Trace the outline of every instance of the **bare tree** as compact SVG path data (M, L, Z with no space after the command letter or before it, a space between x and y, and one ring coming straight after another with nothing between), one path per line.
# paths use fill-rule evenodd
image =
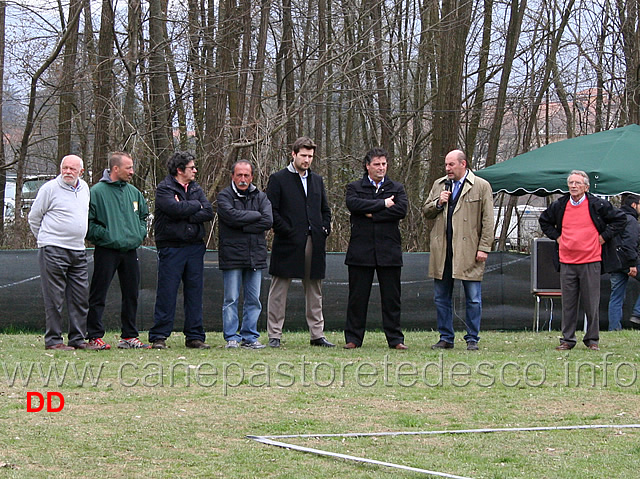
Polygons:
M75 102L74 99L74 92L77 48L78 42L78 22L75 22L70 31L68 40L64 47L63 64L61 75L60 96L58 119L58 146L57 159L60 159L71 152L72 120L72 116ZM69 17L74 18L82 8L82 0L72 0L69 6Z
M152 0L149 4L149 72L150 98L149 102L151 113L151 134L153 142L153 153L155 161L156 176L161 178L166 170L165 166L170 154L172 146L171 121L171 106L169 94L168 67L165 58L165 40L166 36L165 31L164 4L165 0Z
M114 60L113 52L114 38L114 12L112 0L103 0L102 5L100 30L96 58L96 67L94 75L95 91L94 96L95 126L92 169L93 173L92 183L96 183L100 180L102 170L107 168L107 154L113 148L110 134L113 91L113 73L112 69Z
M20 247L24 241L23 233L27 232L24 226L25 220L21 214L22 194L22 189L25 167L25 163L28 151L31 136L35 123L37 114L36 109L36 100L38 83L42 76L57 58L76 25L82 10L78 10L73 17L70 18L64 33L44 62L33 75L30 86L28 110L25 126L17 155L15 210L16 234L14 237L14 247Z
M6 1L0 0L0 211L2 214L2 219L0 222L0 246L5 237L4 232L5 195L7 172L5 165L6 161L5 154L5 147L3 121L4 87L5 44L6 6Z

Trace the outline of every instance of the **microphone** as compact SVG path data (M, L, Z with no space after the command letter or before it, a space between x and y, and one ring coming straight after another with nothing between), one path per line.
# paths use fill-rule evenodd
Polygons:
M445 191L452 191L452 189L453 181L450 179L446 179L444 183L445 185Z

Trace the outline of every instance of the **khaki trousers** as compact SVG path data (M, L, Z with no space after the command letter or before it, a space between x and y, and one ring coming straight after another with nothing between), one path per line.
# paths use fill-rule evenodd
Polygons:
M306 312L306 320L309 328L311 340L318 339L324 337L324 320L322 310L322 279L309 279L312 253L312 243L311 236L308 236L305 248L305 264L304 277L302 281L305 296ZM267 305L267 330L269 339L273 338L280 339L285 318L287 295L292 278L272 276Z

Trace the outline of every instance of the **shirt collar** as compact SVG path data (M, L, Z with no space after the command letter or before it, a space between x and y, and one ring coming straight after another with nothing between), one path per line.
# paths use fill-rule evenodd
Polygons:
M586 198L586 194L584 194L580 200L576 201L575 202L571 196L569 196L570 201L573 206L579 206Z
M296 168L294 167L293 162L290 162L287 168L291 173L295 173L301 176L301 178L306 179L308 175L308 170L305 170L305 171L304 175L301 175L300 174Z
M466 178L468 175L469 171L468 168L465 172L464 176L459 180L458 181L461 187L463 185Z
M385 180L384 178L378 183L376 183L368 174L367 176L369 181L374 187L379 188L383 184Z

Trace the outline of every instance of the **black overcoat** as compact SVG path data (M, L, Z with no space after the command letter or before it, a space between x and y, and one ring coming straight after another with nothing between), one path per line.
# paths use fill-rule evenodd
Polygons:
M305 194L299 174L286 168L270 175L266 192L272 206L274 237L270 262L269 273L276 276L290 278L304 278L304 255L307 237L311 233L313 248L310 279L324 279L326 264L326 237L330 234L331 222L331 214L322 177L308 170L307 187L307 196Z
M399 221L406 216L408 205L407 195L402 184L391 180L386 176L378 191L370 182L366 173L362 180L355 181L347 185L346 198L346 205L350 212L351 235L346 255L345 264L357 266L402 266L401 235L399 229ZM385 199L393 196L395 205L389 208L385 207ZM366 213L370 213L373 217L367 217Z

